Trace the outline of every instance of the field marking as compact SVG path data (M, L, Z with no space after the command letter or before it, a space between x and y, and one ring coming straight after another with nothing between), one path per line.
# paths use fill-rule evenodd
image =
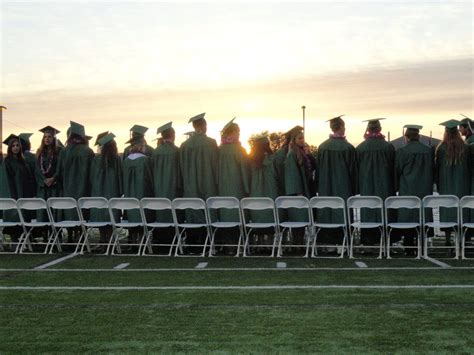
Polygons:
M256 271L275 271L279 272L294 271L310 271L314 272L323 271L356 271L360 272L365 271L422 271L469 270L474 270L474 266L464 267L451 267L447 268L433 267L373 267L367 268L349 267L333 268L329 267L315 268L261 268L189 268L153 268L147 269L139 268L133 269L129 268L123 269L99 269L95 268L87 269L82 268L72 269L44 269L4 268L0 268L0 272L185 272L189 271L198 272L218 272L222 271L226 272L245 271L251 272Z
M356 261L355 263L358 268L366 268L368 267L367 264L361 261Z
M284 262L277 262L276 267L280 269L283 269L287 268L287 264Z
M209 262L201 262L194 268L199 269L205 269L207 267L208 263Z
M451 285L271 285L263 286L259 285L241 286L0 286L0 291L89 291L137 291L160 290L211 290L276 290L319 289L474 289L474 285L464 285L455 284Z
M56 259L52 261L45 264L40 265L36 267L35 268L35 269L40 270L48 268L50 266L52 266L60 263L66 260L70 259L79 255L80 254L73 253L68 255L67 255L58 259Z
M451 266L441 261L430 257L426 257L425 260L429 261L436 265L437 265L442 268L450 268Z
M131 263L122 263L114 267L115 270L119 270L127 268L130 264Z

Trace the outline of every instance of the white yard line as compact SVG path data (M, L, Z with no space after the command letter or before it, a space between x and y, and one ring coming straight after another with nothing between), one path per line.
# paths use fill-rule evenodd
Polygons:
M208 263L206 262L201 262L194 268L199 269L205 269L207 267Z
M318 271L371 271L424 271L465 270L474 270L474 266L472 267L451 267L447 268L433 267L382 267L360 268L353 267L331 268L330 267L314 268L244 268L173 268L129 269L130 268L122 269L85 269L81 268L75 269L40 269L4 268L0 268L0 272L184 272L188 271L201 272L205 271L210 272L222 271L226 272L245 271L251 272L256 271L276 271L280 272L287 271L307 271L311 272Z
M73 253L71 254L70 254L61 258L57 259L54 260L45 264L40 265L34 268L37 270L40 270L45 269L49 267L60 263L64 261L73 258L80 254Z
M433 264L437 265L442 268L450 268L451 266L441 261L430 257L428 257L424 258L428 261L432 262Z
M474 289L474 285L460 285L454 284L452 285L285 285L249 286L0 286L0 291L16 290L19 291L68 291L72 290L83 291L137 291L160 290L238 290L277 290L314 289L403 289Z
M122 263L114 267L115 270L119 270L127 268L130 264L131 263Z
M277 262L276 268L277 267L279 269L283 269L287 268L287 264L284 262Z
M366 263L365 265L365 263L360 261L356 261L355 263L358 268L366 268L368 267Z

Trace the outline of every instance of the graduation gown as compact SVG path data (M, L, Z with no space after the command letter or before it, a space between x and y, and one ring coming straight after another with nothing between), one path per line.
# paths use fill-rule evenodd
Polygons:
M439 194L442 195L454 195L461 199L462 197L470 194L471 182L469 147L465 145L463 160L454 165L447 164L447 148L445 143L441 143L436 152L436 172L435 176ZM456 220L456 210L442 208L440 211L440 215L441 221L451 221ZM468 219L468 211L464 210L464 218Z
M59 177L59 159L61 148L57 154L52 156L50 160L49 155L43 154L43 158L39 157L36 162L35 171L35 178L37 186L37 190L36 193L37 197L46 200L51 197L58 197L62 196L62 192L61 183ZM37 221L47 221L48 219L45 210L41 210L37 211ZM55 177L55 183L50 186L45 186L44 180L51 177ZM57 213L54 220L57 220L58 215Z
M318 192L320 196L335 196L340 197L346 200L351 196L357 194L357 170L356 149L345 139L331 137L321 144L318 149L317 160ZM319 216L319 220L323 223L342 223L342 212L325 209L320 211Z
M418 141L411 141L396 151L395 166L399 196L416 196L422 199L426 196L433 194L434 172L434 154L433 149ZM398 221L403 222L418 221L418 211L411 209L400 209L398 212ZM431 211L427 210L426 220L431 222L432 218Z
M154 150L151 160L152 162L153 175L154 197L167 198L171 200L181 196L182 192L182 180L179 159L179 148L172 143L166 142ZM165 222L172 222L172 215L167 211L156 211L156 217L158 221Z
M284 196L285 194L285 162L287 157L288 151L288 145L286 145L277 150L274 155L274 163L276 171L277 176L278 188L278 196Z
M130 154L123 162L122 168L123 172L123 192L125 197L131 197L136 198L139 200L145 197L153 197L153 181L150 158L142 154L136 153L134 154ZM133 210L131 211L127 211L127 219L131 222L137 222L141 221L139 210ZM151 217L147 214L147 220Z
M29 178L30 171L25 161L14 158L6 157L4 162L8 183L7 183L11 198L16 200L20 198L29 197L26 196L31 189L28 185L30 182L30 176ZM4 217L6 221L19 221L19 217L17 212L13 211L5 211ZM25 219L28 217L25 215Z
M250 189L250 178L249 163L246 151L241 145L240 143L231 143L227 144L223 144L219 147L218 180L218 196L231 196L236 198L239 200L249 195ZM239 221L238 211L222 209L220 212L220 221Z
M285 196L291 196L302 195L309 199L312 197L314 189L313 185L312 174L308 174L304 166L298 164L296 153L292 150L289 150L285 161L284 168ZM293 221L308 221L308 215L306 211L300 210L288 209L288 218Z
M93 158L91 165L90 173L91 197L103 197L107 199L121 197L123 193L122 184L122 159L118 156L111 162L102 162L103 157L100 153ZM102 209L91 209L90 220L96 222L110 221L110 218L108 210ZM119 211L113 211L118 214L114 218L119 219Z
M218 149L216 141L202 133L194 133L189 139L182 143L180 150L180 163L183 181L183 196L200 198L205 200L209 197L217 195L217 185ZM186 219L190 222L196 223L203 222L203 215L194 211L186 211Z
M29 177L28 190L25 197L35 197L37 192L36 177L35 173L36 169L36 162L37 160L35 154L32 153L28 151L24 153L24 155L25 161L29 170Z
M11 198L11 196L9 186L8 178L4 161L3 156L0 156L0 198ZM4 212L0 211L0 219L3 218L3 213Z
M73 144L68 146L61 151L59 160L60 168L60 176L63 189L63 196L67 197L71 197L77 200L82 197L89 197L91 188L90 183L90 166L95 153L85 144ZM64 218L67 220L77 218L75 211L71 210L64 210Z
M265 155L262 165L258 167L253 163L250 164L250 170L251 174L250 183L250 197L268 197L274 200L278 197L278 187L277 172L274 160L274 155ZM260 223L273 222L274 219L272 211L262 210L264 211L251 211L250 217L253 222Z
M380 138L369 138L357 146L356 151L357 152L359 193L363 196L379 196L384 202L387 197L395 195L395 150L393 145ZM361 213L361 218L363 222L380 222L380 214L376 211L368 209L363 209Z

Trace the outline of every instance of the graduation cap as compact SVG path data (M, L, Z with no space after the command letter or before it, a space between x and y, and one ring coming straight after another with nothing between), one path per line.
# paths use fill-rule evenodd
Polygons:
M461 122L458 120L451 119L451 120L446 121L439 124L439 125L444 126L446 131L452 133L456 132L458 130L458 126L459 126Z
M44 134L45 133L49 133L53 136L57 136L56 135L61 132L55 128L51 126L47 126L38 130Z
M163 133L164 132L172 128L172 122L168 122L157 129L157 134Z
M17 135L11 134L3 141L3 145L4 144L8 146L12 140L18 140L19 142L19 137Z
M364 122L373 123L378 122L382 120L384 120L387 118L377 118L373 119L370 119L361 121Z
M112 133L107 132L107 133L97 140L97 145L99 145L102 147L106 144L112 141L116 136Z
M332 122L330 123L342 120L342 117L346 114L342 114L342 115L335 117L325 121L326 122Z
M135 125L131 128L130 129L131 135L138 136L144 136L148 129L148 127L143 126L139 125Z
M70 121L70 126L69 130L70 134L75 134L84 138L86 138L85 129L83 125L75 122L74 121Z
M183 134L184 135L188 136L188 138L194 135L195 133L195 131L190 131Z
M34 134L32 133L22 133L18 135L18 138L22 141L27 144L31 142L30 141L29 138Z
M409 129L418 130L418 131L422 129L424 127L420 125L408 124L403 126L404 129Z
M100 139L110 133L108 132L110 131L104 131L106 132L99 133L96 138L96 140L94 144L94 146L96 146L100 145L99 140L100 142Z
M468 128L472 131L474 127L474 121L469 117L463 114L459 114L461 115L465 118L460 121L460 125L464 126L464 127Z
M61 148L65 148L64 144L58 139L56 141L57 146Z
M239 126L233 121L237 118L235 117L234 117L228 122L227 122L221 131L221 134L227 134L231 133L231 129Z
M199 120L204 119L205 113L202 113L200 114L190 118L188 121L188 123L191 123Z

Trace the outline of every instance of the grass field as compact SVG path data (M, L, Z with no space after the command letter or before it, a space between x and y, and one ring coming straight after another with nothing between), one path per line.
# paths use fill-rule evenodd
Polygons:
M98 352L241 353L474 353L474 340L472 322L474 314L474 261L458 261L443 259L444 267L426 260L395 259L391 260L363 259L362 265L355 260L289 258L285 259L216 257L212 258L184 258L76 256L42 269L34 269L68 254L58 255L0 255L0 353Z

